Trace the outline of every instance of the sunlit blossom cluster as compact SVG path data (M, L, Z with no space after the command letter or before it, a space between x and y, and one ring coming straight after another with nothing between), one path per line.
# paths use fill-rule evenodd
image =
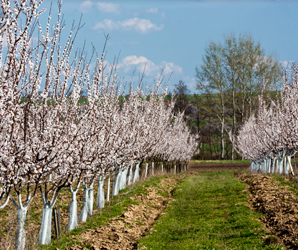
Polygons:
M260 96L259 107L257 115L249 118L240 129L237 139L237 147L239 151L246 159L251 159L253 166L253 168L265 172L274 172L286 174L293 171L291 164L290 159L297 151L298 147L298 77L298 69L297 64L293 64L291 69L286 73L283 86L276 99L266 103L262 95ZM276 159L278 161L274 164Z

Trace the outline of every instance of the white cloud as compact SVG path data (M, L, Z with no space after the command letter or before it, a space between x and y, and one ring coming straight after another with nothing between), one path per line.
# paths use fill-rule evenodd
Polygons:
M178 73L182 73L182 68L180 66L176 65L175 64L170 62L170 63L163 61L162 64L164 68L164 72L165 74L169 74L173 72Z
M123 70L126 73L134 70L135 69L139 72L143 72L145 68L145 75L150 76L155 76L161 72L163 68L164 69L163 74L168 75L172 73L172 72L176 74L181 74L182 72L182 68L178 65L173 64L175 63L170 62L166 62L164 61L158 64L159 65L155 64L144 56L138 56L132 55L124 58L120 64L119 63L119 68Z
M152 23L151 22L150 20L135 18L131 19L129 19L122 22L121 25L125 28L131 28L141 32L147 32L147 31L152 29L153 30L160 30L164 27L162 25L158 27L158 26Z
M102 29L107 30L123 29L126 30L133 30L138 32L145 33L149 31L150 30L156 30L154 31L162 30L164 26L162 25L158 26L154 24L149 20L145 19L134 18L121 21L115 22L111 20L107 19L106 19L102 22L97 23L93 28L93 29L98 30Z
M140 63L144 63L151 62L148 59L142 56L138 57L134 55L130 56L128 56L123 59L122 62L123 64L128 65L135 65Z
M93 28L93 29L98 30L102 29L109 30L117 29L119 28L119 24L111 20L107 19L106 19L102 22L100 22L96 24Z
M146 9L146 13L153 13L154 14L158 13L158 8L149 8L151 9Z
M118 14L120 12L119 10L119 6L120 5L111 3L103 2L99 2L98 4L97 2L97 7L100 11L112 13Z
M87 0L85 1L79 6L79 10L84 13L88 12L94 4L94 3L91 2L93 1Z

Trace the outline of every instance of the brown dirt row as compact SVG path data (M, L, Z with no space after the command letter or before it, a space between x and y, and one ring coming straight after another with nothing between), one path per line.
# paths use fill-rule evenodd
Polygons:
M250 198L253 208L264 215L261 220L270 230L274 231L277 237L290 249L298 249L298 199L296 195L291 192L287 186L281 186L281 184L269 176L255 175L240 175L239 178L247 184L250 192Z
M146 187L147 195L134 196L130 198L139 203L138 205L131 205L127 207L127 211L120 216L115 217L110 220L108 224L94 229L88 229L75 239L81 243L66 249L69 250L87 250L83 245L91 245L91 250L115 250L137 249L137 240L145 235L149 232L152 225L159 216L164 208L167 207L171 200L171 192L177 184L177 177L169 176L169 177L160 181L160 188L154 187ZM167 197L159 195L159 191L168 193ZM188 174L180 175L179 178L185 178Z

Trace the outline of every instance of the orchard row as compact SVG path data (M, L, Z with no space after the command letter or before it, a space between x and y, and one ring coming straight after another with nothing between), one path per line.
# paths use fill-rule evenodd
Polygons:
M55 204L60 190L66 186L72 194L72 201L70 207L69 226L70 230L77 226L77 212L76 193L81 183L84 187L85 199L80 218L84 222L88 213L92 213L91 203L93 184L96 180L102 181L106 177L115 172L116 179L123 175L136 181L138 177L139 165L143 162L188 162L197 148L197 137L191 135L184 121L183 113L173 113L174 100L164 101L168 91L161 89L162 77L159 77L151 91L142 91L142 79L138 82L138 87L125 95L121 92L122 84L118 77L117 64L111 65L104 61L105 46L100 57L95 50L89 60L84 50L78 50L73 54L74 42L81 25L73 26L65 42L62 35L64 27L61 12L61 2L56 23L52 25L50 11L45 29L40 25L39 16L44 10L39 11L42 0L1 0L0 33L0 175L0 199L2 208L11 200L18 211L18 224L16 232L16 249L24 249L26 235L24 225L28 209L37 192L42 193L43 209L39 240L42 245L50 242L52 208ZM82 91L87 92L87 101L79 105ZM120 186L128 182L121 178ZM134 166L134 178L132 172L132 166ZM38 36L38 41L32 38Z
M277 97L273 100L266 102L263 93L259 98L259 108L257 114L250 117L241 128L237 137L236 143L240 154L241 154L247 159L251 159L251 167L253 171L265 173L290 174L295 175L291 163L291 157L294 156L298 149L298 68L297 64L292 64L291 67L286 74L283 86L281 91L277 92Z

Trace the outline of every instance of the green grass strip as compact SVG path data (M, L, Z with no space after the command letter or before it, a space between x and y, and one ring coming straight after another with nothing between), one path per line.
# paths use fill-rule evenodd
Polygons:
M173 196L174 200L166 210L164 215L154 224L152 233L143 238L139 242L139 248L145 246L149 249L211 249L245 249L249 250L258 249L283 249L282 246L264 244L265 240L260 237L266 237L265 226L257 220L262 216L247 207L248 193L245 189L245 184L233 176L232 171L222 171L218 172L202 172L198 175L188 177L180 187L176 188Z

